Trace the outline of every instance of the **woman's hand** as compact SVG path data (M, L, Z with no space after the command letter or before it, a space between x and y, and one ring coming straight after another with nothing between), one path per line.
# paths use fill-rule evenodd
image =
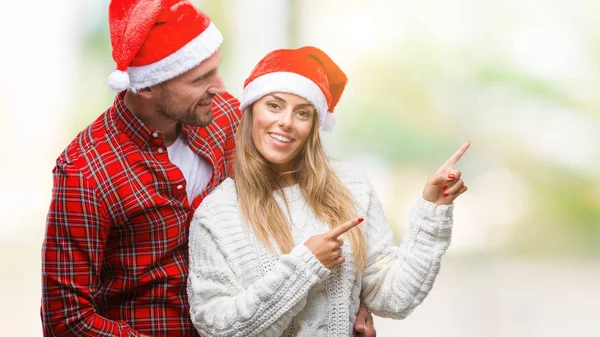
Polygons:
M467 187L461 177L461 172L454 169L454 166L470 146L470 141L467 141L445 162L427 182L423 191L423 198L428 201L440 205L450 205L456 198L467 190Z
M344 242L340 237L340 236L359 224L365 219L359 218L347 222L325 233L310 237L304 244L315 256L321 263L325 267L330 270L342 264L344 261L342 254L342 246Z

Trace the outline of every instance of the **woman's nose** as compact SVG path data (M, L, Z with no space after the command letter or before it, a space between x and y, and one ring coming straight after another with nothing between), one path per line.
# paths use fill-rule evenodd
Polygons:
M288 111L284 111L280 116L278 121L280 126L283 128L290 128L292 125L293 124L292 113Z

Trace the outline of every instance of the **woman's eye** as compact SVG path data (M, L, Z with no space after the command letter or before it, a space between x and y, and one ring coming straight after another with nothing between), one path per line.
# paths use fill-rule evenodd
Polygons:
M306 111L298 111L298 115L300 115L302 117L308 117L309 115L310 114Z
M277 109L280 107L277 104L273 103L267 103L267 106L272 109Z

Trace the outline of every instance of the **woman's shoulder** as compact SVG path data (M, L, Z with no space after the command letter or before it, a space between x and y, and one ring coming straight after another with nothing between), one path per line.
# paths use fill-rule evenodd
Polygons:
M350 162L338 161L331 160L330 164L334 171L336 175L344 185L346 185L350 190L359 189L370 188L370 184L367 177L361 169L356 165Z
M329 161L337 177L348 189L361 209L364 210L368 207L373 190L372 186L364 172L355 164L349 162Z
M195 212L194 216L197 217L199 216L208 217L219 214L223 211L231 211L237 209L238 201L235 183L232 178L228 178L212 190L203 200L198 208Z
M232 200L237 201L237 194L234 180L231 178L227 178L220 184L211 191L203 200L201 204L210 203L218 201L222 201Z

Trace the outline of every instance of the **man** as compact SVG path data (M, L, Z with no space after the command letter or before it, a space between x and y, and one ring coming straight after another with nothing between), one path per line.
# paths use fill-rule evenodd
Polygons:
M174 0L112 0L109 9L110 33L117 70L109 78L109 86L120 92L111 107L75 138L58 159L54 172L53 194L47 221L42 260L42 319L44 336L197 336L190 320L186 289L188 270L188 227L191 216L204 197L230 174L234 149L234 137L240 116L239 102L227 92L219 74L221 34L211 21L188 1ZM365 336L374 336L371 316L362 308L355 326L365 325Z

